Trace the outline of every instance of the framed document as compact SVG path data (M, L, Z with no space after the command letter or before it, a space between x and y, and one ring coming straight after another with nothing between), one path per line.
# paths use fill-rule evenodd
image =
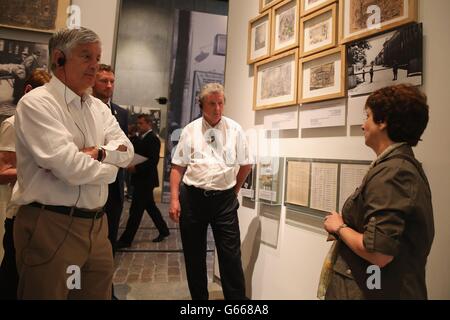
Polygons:
M254 81L253 104L253 109L258 110L295 105L297 102L297 96L298 60L298 49L294 49L271 58L259 62L254 65Z
M311 161L303 161L287 160L286 183L286 198L285 203L297 205L307 207L309 206L310 188L310 177Z
M340 43L342 44L372 35L380 33L399 26L405 24L416 21L418 17L417 0L340 0L339 4L340 8L339 20L340 22Z
M249 22L248 33L248 52L247 63L251 64L264 59L270 57L270 51L271 29L271 20L272 12L268 11L265 13L260 15Z
M272 10L272 17L273 21L272 26L271 54L273 55L293 48L298 47L299 19L298 0L287 0L275 6Z
M334 4L301 19L300 22L300 57L304 57L322 51L335 47L337 44L337 5Z
M304 103L328 100L343 97L345 96L345 45L337 48L322 52L306 58L300 59L299 68L299 72L301 79L299 87L299 102Z

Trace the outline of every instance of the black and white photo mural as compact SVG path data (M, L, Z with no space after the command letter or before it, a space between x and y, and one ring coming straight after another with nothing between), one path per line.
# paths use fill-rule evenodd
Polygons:
M351 96L369 94L383 87L403 83L407 83L418 86L422 85L423 51L423 39L422 24L411 24L390 32L370 38L351 43L347 46L348 66L348 95Z

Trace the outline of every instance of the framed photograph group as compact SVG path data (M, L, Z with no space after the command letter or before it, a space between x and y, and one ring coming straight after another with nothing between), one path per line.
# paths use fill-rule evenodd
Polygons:
M343 97L346 95L345 89L346 87L345 80L346 76L345 63L346 59L345 46L332 49L301 59L299 63L299 73L302 80L299 84L299 103L306 103L327 100Z
M271 48L270 44L271 36L271 18L272 12L268 11L260 15L249 22L248 38L248 54L247 63L252 64L256 62L270 57L270 52Z
M272 25L271 48L271 54L275 55L281 52L297 47L298 47L299 36L299 13L298 0L287 0L277 5L273 8L272 17L273 21Z
M339 13L340 24L340 44L345 43L366 37L378 33L392 29L401 25L416 21L418 16L418 0L339 0L340 14Z
M322 51L335 47L337 44L337 4L332 5L322 9L308 16L304 17L300 20L300 56L303 57Z
M297 103L298 71L298 49L295 49L254 64L254 81L253 104L253 110L259 110L280 107L293 105Z

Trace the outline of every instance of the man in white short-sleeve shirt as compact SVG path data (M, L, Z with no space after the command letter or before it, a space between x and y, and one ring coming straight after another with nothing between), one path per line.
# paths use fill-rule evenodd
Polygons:
M222 286L225 299L246 299L244 278L241 260L239 223L237 213L239 205L237 195L251 168L252 160L245 134L239 124L228 118L222 116L225 99L222 85L215 83L209 83L202 88L199 98L200 106L203 116L187 125L183 130L172 160L172 167L170 179L171 196L170 215L173 220L180 223L180 229L184 253L188 283L192 299L208 299L206 261L206 246L207 226L211 224L218 255ZM183 176L183 185L179 185Z

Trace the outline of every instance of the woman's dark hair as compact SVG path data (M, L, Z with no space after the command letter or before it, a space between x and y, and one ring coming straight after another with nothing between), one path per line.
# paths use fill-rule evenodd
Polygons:
M387 132L390 139L395 142L406 142L411 146L416 146L427 125L429 118L429 108L427 104L427 96L414 86L403 84L391 86L380 89L372 93L368 98L365 106L372 111L374 122L378 123L385 122L387 125Z

